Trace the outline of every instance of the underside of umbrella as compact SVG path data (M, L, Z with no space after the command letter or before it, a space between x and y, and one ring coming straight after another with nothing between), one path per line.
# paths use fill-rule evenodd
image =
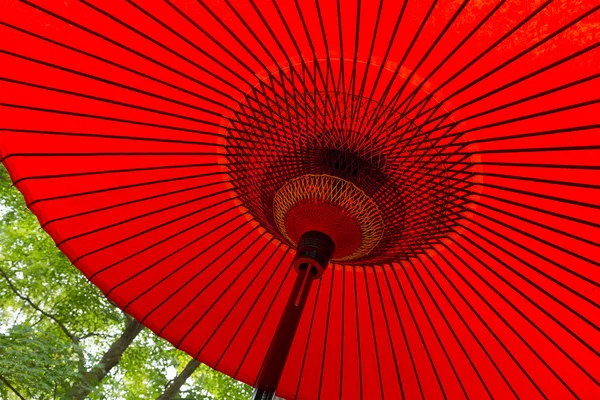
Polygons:
M160 336L211 367L256 387L279 360L283 374L275 379L278 396L289 399L380 398L600 398L600 6L597 0L250 0L83 1L0 0L0 158L42 226L74 264L117 305ZM284 328L288 327L289 354L267 355Z

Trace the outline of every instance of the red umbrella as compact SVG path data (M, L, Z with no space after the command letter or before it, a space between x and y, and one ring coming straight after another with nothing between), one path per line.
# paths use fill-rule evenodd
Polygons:
M600 79L600 6L597 0L384 0L256 0L78 1L4 0L0 6L0 157L40 223L74 264L116 304L165 339L210 366L258 388L256 396L294 398L600 398Z

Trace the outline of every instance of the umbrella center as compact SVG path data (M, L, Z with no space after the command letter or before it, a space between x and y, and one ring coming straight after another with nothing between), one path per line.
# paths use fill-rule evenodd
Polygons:
M319 231L330 237L335 244L335 250L332 259L336 261L352 260L368 255L381 239L384 231L384 222L378 207L366 193L351 182L336 176L307 174L300 177L290 180L276 193L273 203L275 222L280 232L291 242L296 246L303 234L310 231Z
M279 239L297 248L299 239L304 232L317 231L327 235L336 243L332 260L351 265L373 265L401 260L418 254L452 232L462 219L475 174L468 154L456 152L464 143L460 135L454 132L454 122L437 100L423 89L429 84L410 81L381 66L365 63L359 68L375 68L392 91L411 90L430 112L426 118L419 117L416 109L408 109L395 94L371 93L360 91L328 90L321 88L306 92L304 88L273 88L275 93L267 93L259 114L252 113L247 103L222 124L228 131L225 162L229 171L228 178L244 205L262 226ZM331 63L342 69L345 60L330 59ZM289 71L283 68L278 73L285 75ZM269 79L262 84L271 85Z

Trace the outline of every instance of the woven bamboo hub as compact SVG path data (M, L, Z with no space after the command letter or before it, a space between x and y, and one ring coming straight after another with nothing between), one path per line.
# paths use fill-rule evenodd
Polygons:
M318 231L326 234L334 241L336 248L331 260L338 261L344 261L353 260L368 255L376 246L382 238L384 230L384 222L377 206L360 188L350 182L336 176L307 174L289 181L276 193L273 203L274 218L278 229L289 241L296 245L303 233L310 231Z

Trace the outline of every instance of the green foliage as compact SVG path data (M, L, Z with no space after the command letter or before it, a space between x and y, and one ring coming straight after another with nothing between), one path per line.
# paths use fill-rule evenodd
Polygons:
M3 376L8 377L21 388L20 393L27 398L43 398L50 394L57 394L66 393L69 389L69 384L77 378L77 370L72 367L77 357L72 345L48 331L43 331L27 325L15 325L7 332L0 335L0 372Z
M239 382L233 381L228 376L218 373L216 373L204 364L200 369L202 370L203 388L209 392L214 398L221 399L249 399L253 390L248 386Z
M56 247L53 241L40 227L36 218L27 208L20 193L10 185L9 176L2 166L0 173L0 353L0 399L14 399L18 398L1 380L6 379L25 399L68 399L71 388L91 366L95 365L110 346L123 331L126 317L107 300L95 286L91 285ZM147 330L143 330L123 354L120 362L90 395L89 399L155 399L162 393L176 373L181 372L191 358ZM180 394L181 398L198 399L247 399L252 389L201 364L186 382Z

